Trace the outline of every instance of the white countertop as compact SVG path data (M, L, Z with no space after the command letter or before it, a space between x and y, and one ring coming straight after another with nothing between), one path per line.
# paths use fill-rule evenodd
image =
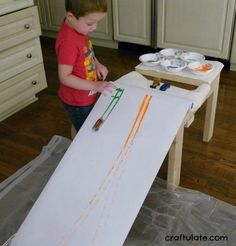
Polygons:
M21 9L34 5L33 0L0 0L0 15L4 15Z

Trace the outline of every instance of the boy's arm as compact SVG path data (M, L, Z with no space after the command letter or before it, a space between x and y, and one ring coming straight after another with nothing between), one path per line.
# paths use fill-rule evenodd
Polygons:
M59 64L58 68L59 78L60 82L65 85L72 88L79 90L93 90L101 93L106 94L106 92L111 92L114 90L115 86L115 85L110 82L104 81L96 81L96 82L88 80L82 79L72 74L73 66L71 65Z

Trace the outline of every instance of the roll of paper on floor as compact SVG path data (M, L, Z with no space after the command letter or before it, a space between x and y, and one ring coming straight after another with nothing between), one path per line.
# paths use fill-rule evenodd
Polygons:
M101 118L99 118L95 123L93 127L91 128L95 131L98 131L103 123L105 121Z

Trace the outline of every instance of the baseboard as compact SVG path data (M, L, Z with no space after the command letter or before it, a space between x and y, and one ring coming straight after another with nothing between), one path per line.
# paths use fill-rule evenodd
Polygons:
M230 68L231 71L236 71L236 63L231 63Z

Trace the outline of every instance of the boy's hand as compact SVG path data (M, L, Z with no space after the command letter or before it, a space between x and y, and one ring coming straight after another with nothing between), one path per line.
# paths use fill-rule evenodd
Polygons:
M97 62L96 65L96 69L97 75L100 80L105 80L108 73L108 69L103 65L101 63Z
M112 93L116 88L116 87L112 82L102 81L96 81L95 84L95 91L99 92L106 96L107 95L110 93Z

